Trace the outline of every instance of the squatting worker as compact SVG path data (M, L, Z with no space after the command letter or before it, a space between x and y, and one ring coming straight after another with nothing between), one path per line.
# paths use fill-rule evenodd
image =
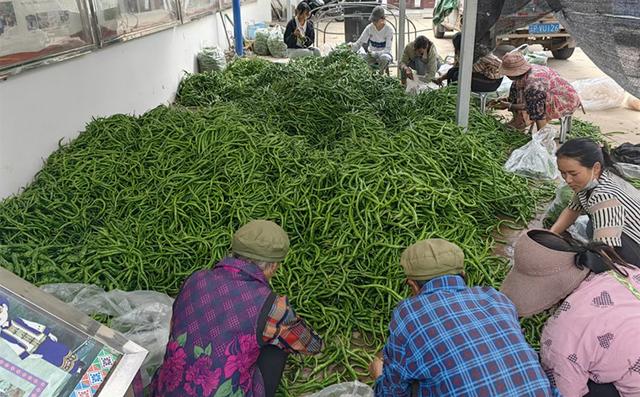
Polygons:
M392 47L394 31L390 26L386 24L385 13L385 9L381 6L377 6L373 9L369 19L370 23L366 26L358 40L350 45L353 51L360 52L370 65L377 67L381 74L385 72L389 64L392 60ZM361 51L363 47L366 47L366 51Z
M152 395L158 397L213 396L219 388L230 389L229 395L261 396L274 396L283 371L288 353L316 354L322 350L322 340L294 312L286 297L274 295L268 283L289 251L289 240L285 231L273 222L262 220L255 220L241 227L233 236L232 253L210 269L197 271L186 280L174 302L169 342L163 363L154 377Z
M519 324L516 309L506 296L490 287L466 287L463 266L464 254L458 246L441 239L420 240L402 253L401 263L413 296L400 302L393 312L389 328L390 335L383 351L384 363L378 357L370 367L371 374L376 378L375 395L381 397L437 396L441 397L480 396L559 396L541 368L536 352L526 343Z
M514 113L514 118L509 125L518 129L522 129L528 126L534 120L538 129L543 129L549 121L573 114L581 105L579 97L574 88L556 72L547 66L537 65L531 65L520 52L510 52L503 57L501 70L503 74L513 80L508 101L501 100L493 107L497 109L508 109Z
M403 85L406 84L406 78L413 79L413 70L416 70L417 74L424 77L425 81L430 81L434 79L438 69L438 54L435 45L425 36L418 36L414 41L407 44L403 52L400 62L399 67L401 71L401 78Z
M313 23L310 19L311 8L307 2L300 2L296 8L296 16L287 23L284 35L284 40L287 45L289 58L293 58L313 55L317 56L321 56L319 49L312 47L315 40L315 33Z
M555 383L563 397L607 397L611 396L634 397L640 396L640 345L639 341L640 321L640 270L627 264L609 246L592 244L588 246L579 245L551 232L543 230L531 230L522 234L516 243L514 253L514 266L503 282L502 291L514 302L520 316L528 317L555 307L555 312L544 325L540 341L542 365L550 379Z
M640 267L640 192L620 175L607 150L589 138L580 138L567 141L556 152L558 167L563 178L575 194L571 203L561 214L550 230L559 234L564 232L582 214L588 215L592 226L592 240L606 244L614 248L625 261Z

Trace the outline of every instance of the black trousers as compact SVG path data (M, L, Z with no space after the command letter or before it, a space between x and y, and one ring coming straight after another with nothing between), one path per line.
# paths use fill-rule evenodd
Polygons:
M472 76L471 90L474 92L492 92L497 90L500 86L502 82L502 78L496 80L492 80L488 79L481 75L474 73ZM459 67L453 67L447 71L447 84L451 84L458 81L459 71Z
M257 366L261 373L265 390L265 397L274 397L282 377L288 355L285 351L272 345L261 346L261 348L257 363ZM268 315L277 296L273 292L265 302L258 317L257 330L257 338L260 340L265 327Z
M582 397L620 397L619 393L613 384L599 384L592 382L590 379L588 383L589 390L588 394Z
M622 233L621 237L622 247L614 247L615 251L628 263L635 266L640 268L640 245L637 243L625 233ZM590 219L587 225L587 234L589 239L593 239L593 223Z
M622 240L622 247L615 247L616 252L627 262L637 267L640 267L640 247L635 241L625 234L623 233L621 238Z
M265 390L265 397L274 397L277 389L282 377L288 355L285 351L274 346L270 345L261 348L260 355L259 354L257 365L262 374Z

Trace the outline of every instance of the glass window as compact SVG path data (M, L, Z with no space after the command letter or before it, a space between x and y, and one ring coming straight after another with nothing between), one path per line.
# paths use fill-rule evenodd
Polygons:
M203 16L208 15L218 10L218 0L181 0L182 10L183 22L189 22L189 21Z
M97 17L100 39L102 43L107 43L115 40L135 37L173 26L179 22L176 0L94 0L94 6Z
M89 16L84 2L79 0L15 0L7 1L0 0L0 71L6 70L10 68L40 61L67 53L79 50L87 50L95 47Z

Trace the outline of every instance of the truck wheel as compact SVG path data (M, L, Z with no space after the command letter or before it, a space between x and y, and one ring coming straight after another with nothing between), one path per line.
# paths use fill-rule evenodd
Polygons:
M571 57L574 52L575 48L567 48L569 47L565 48L554 50L551 51L555 59L564 60L565 60Z
M439 25L433 25L433 31L434 37L439 39L444 38L445 32L445 28L441 25L437 24Z

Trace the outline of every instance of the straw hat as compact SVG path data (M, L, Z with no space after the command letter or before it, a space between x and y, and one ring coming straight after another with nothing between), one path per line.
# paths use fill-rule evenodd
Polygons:
M520 52L509 52L502 58L501 73L508 77L516 77L526 73L531 69L531 65L528 62Z
M586 268L580 269L574 265L576 252L567 252L547 247L535 241L531 236L544 235L555 237L562 242L562 237L546 230L530 230L523 233L516 242L514 256L514 265L502 284L501 290L516 306L519 316L526 317L539 313L551 307L574 291L587 276L590 270Z

